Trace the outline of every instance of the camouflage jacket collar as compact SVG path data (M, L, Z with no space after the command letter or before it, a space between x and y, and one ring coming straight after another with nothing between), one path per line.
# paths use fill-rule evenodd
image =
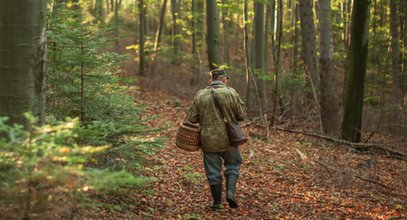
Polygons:
M222 87L226 85L221 81L217 80L216 81L212 81L210 85L211 88L213 86L218 87Z

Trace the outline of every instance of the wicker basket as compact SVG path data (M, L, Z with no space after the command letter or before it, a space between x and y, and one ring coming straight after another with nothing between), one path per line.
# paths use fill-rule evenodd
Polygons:
M181 123L176 135L176 146L184 150L189 151L197 151L200 147L200 129L198 125L187 123Z

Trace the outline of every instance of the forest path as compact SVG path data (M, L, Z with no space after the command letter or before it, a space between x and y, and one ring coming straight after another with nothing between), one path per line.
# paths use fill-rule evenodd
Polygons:
M274 130L270 136L270 140L266 142L253 138L245 145L240 148L244 162L242 166L237 188L237 199L240 206L237 210L229 209L223 194L224 210L214 212L210 210L211 196L204 173L202 152L187 152L177 148L174 139L178 125L183 119L191 101L179 99L155 90L142 89L137 99L148 106L144 117L155 117L147 123L152 128L167 126L168 128L154 135L167 138L166 146L155 155L148 158L145 175L154 179L149 184L143 194L138 195L140 203L136 211L139 219L389 219L393 217L407 216L407 163L382 156L372 157L368 155L357 154L343 147L298 134L292 134Z

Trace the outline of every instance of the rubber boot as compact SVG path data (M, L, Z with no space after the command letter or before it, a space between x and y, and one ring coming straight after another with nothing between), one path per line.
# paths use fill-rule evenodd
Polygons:
M235 198L236 185L238 177L237 175L228 175L226 178L226 198L230 208L237 208L238 206L237 202Z
M216 184L218 185L210 185L212 195L213 199L213 205L211 206L212 210L217 210L222 209L222 185L220 184Z

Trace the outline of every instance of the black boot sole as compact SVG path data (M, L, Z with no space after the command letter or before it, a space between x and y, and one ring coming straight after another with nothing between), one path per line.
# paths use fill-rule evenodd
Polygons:
M238 208L238 205L236 201L232 199L227 199L228 204L229 202L229 207L232 208Z

